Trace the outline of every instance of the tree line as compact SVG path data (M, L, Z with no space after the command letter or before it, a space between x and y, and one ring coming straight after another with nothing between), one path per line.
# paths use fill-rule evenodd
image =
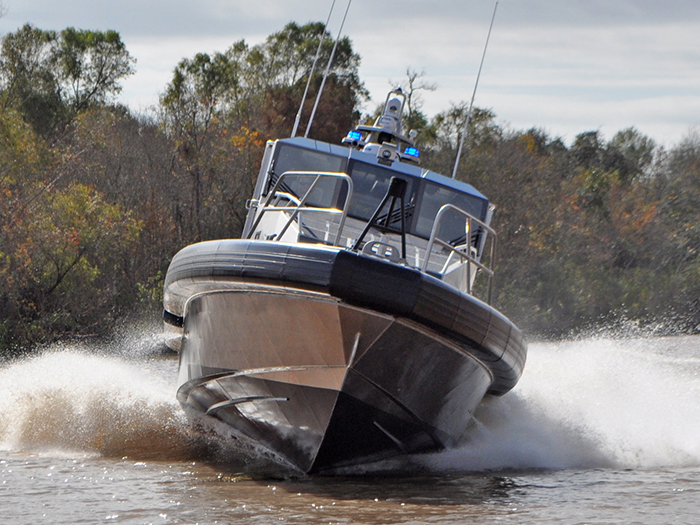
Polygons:
M119 103L120 83L134 72L135 62L116 31L63 30L46 31L27 25L3 37L0 53L0 351L5 354L63 338L108 336L119 321L159 315L164 273L173 254L192 241L239 236L266 140L289 136L324 27L322 23L289 24L256 46L240 40L221 53L199 53L178 63L153 112L138 115ZM677 330L693 330L700 322L700 137L692 133L669 150L630 127L607 140L597 131L581 132L570 146L538 129L514 131L499 126L492 110L475 109L457 177L476 186L497 205L493 224L499 235L495 305L533 336L562 336L582 327L622 316L645 324L672 319ZM340 40L309 137L336 143L356 124L371 117L360 112L369 97L358 73L360 61L348 37ZM431 119L420 110L420 90L435 89L409 68L403 85L410 98L405 129L416 129L424 166L450 175L468 105L454 104ZM300 129L304 129L322 78L314 73ZM319 64L327 62L334 42L324 39Z

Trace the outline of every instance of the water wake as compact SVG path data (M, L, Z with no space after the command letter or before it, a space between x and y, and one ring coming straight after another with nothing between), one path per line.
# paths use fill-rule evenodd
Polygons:
M174 383L158 368L159 362L154 360L128 360L91 354L75 349L65 349L61 351L51 351L36 357L12 364L0 370L0 449L34 453L75 453L171 459L189 456L193 443L189 428L174 395ZM169 363L173 369L176 363Z
M488 399L478 410L469 437L460 449L411 459L412 466L434 472L475 471L490 469L641 468L700 466L700 336L626 339L591 339L573 342L532 344L524 376L514 391L501 398ZM196 458L205 453L202 436L192 431L174 396L176 361L147 354L111 356L64 348L0 368L0 449L34 453L61 452L169 460Z
M487 400L475 415L475 424L467 442L459 449L427 457L422 460L428 468L440 470L473 470L511 468L646 468L700 466L700 337L682 337L623 339L593 339L562 343L532 344L524 376L514 391L501 398Z

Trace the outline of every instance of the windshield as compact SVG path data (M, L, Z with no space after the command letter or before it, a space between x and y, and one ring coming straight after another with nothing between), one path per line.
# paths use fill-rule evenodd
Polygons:
M407 232L420 237L429 238L436 215L443 205L449 203L454 205L483 221L485 217L488 203L481 197L460 191L441 184L377 165L353 159L347 167L354 185L353 196L348 212L348 216L365 221L369 220L386 194L392 177L399 177L408 183L404 201ZM268 191L282 173L289 171L332 172L345 172L346 157L278 143L273 176L268 186ZM307 203L311 206L339 208L345 200L347 188L340 180L322 179L309 197ZM455 211L449 211L441 224L439 235L453 244L463 244L466 238L465 219ZM301 199L313 181L313 177L286 176L281 190ZM400 207L397 203L388 226L396 231L400 228ZM378 220L383 226L388 210L387 205Z
M330 172L342 172L345 158L307 149L282 145L276 158L274 166L275 176L271 179L268 190L273 186L280 174L290 171ZM321 179L308 199L307 204L311 206L333 208L338 207L338 201L343 202L344 198L339 192L346 192L345 185L336 180L328 179ZM313 182L314 177L289 176L284 179L281 190L291 194L298 198L303 197Z
M391 178L395 176L406 180L408 184L404 200L405 210L405 219L408 225L411 216L413 192L413 179L385 168L360 162L353 162L350 174L354 185L354 191L348 214L353 217L366 221L370 219L385 196L390 184ZM397 201L397 205L393 211L388 226L396 229L400 228L400 206ZM379 217L379 222L383 225L389 210L387 205Z
M413 228L416 234L426 238L430 236L434 220L441 207L446 204L452 204L483 221L485 217L487 204L484 200L426 180L421 195L418 215ZM464 218L454 210L448 210L440 225L439 237L447 240L452 244L461 244L465 242L466 222Z

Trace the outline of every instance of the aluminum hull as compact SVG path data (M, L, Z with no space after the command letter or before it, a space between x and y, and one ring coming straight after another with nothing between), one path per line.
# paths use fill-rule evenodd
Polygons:
M465 434L473 411L487 394L499 395L511 389L523 371L526 347L522 336L510 322L487 305L417 271L337 249L260 241L227 240L206 242L186 248L175 257L166 277L165 320L180 345L179 400L189 413L203 419L214 418L231 427L231 436L242 435L274 453L303 473L326 473L346 466L366 463L400 454L435 451L458 444Z

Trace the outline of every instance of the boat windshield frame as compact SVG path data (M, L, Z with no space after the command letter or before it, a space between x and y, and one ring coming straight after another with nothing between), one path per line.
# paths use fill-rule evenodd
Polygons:
M308 139L295 138L276 140L266 173L267 179L258 198L265 197L285 172L334 172L347 174L353 182L354 189L347 215L357 220L368 221L386 193L391 177L399 177L407 181L405 215L406 233L429 240L439 210L447 203L467 212L482 222L487 222L489 201L471 186L418 167L395 162L390 166L381 165L373 155ZM317 207L342 208L347 196L347 185L338 183L331 179L325 179L314 194L306 197L308 205ZM445 230L439 233L453 245L461 244L465 241L463 221L444 220L440 223ZM283 191L300 198L308 192L309 178L299 178L297 184L290 176L286 182ZM397 210L385 224L387 231L397 231L400 223L400 211Z

